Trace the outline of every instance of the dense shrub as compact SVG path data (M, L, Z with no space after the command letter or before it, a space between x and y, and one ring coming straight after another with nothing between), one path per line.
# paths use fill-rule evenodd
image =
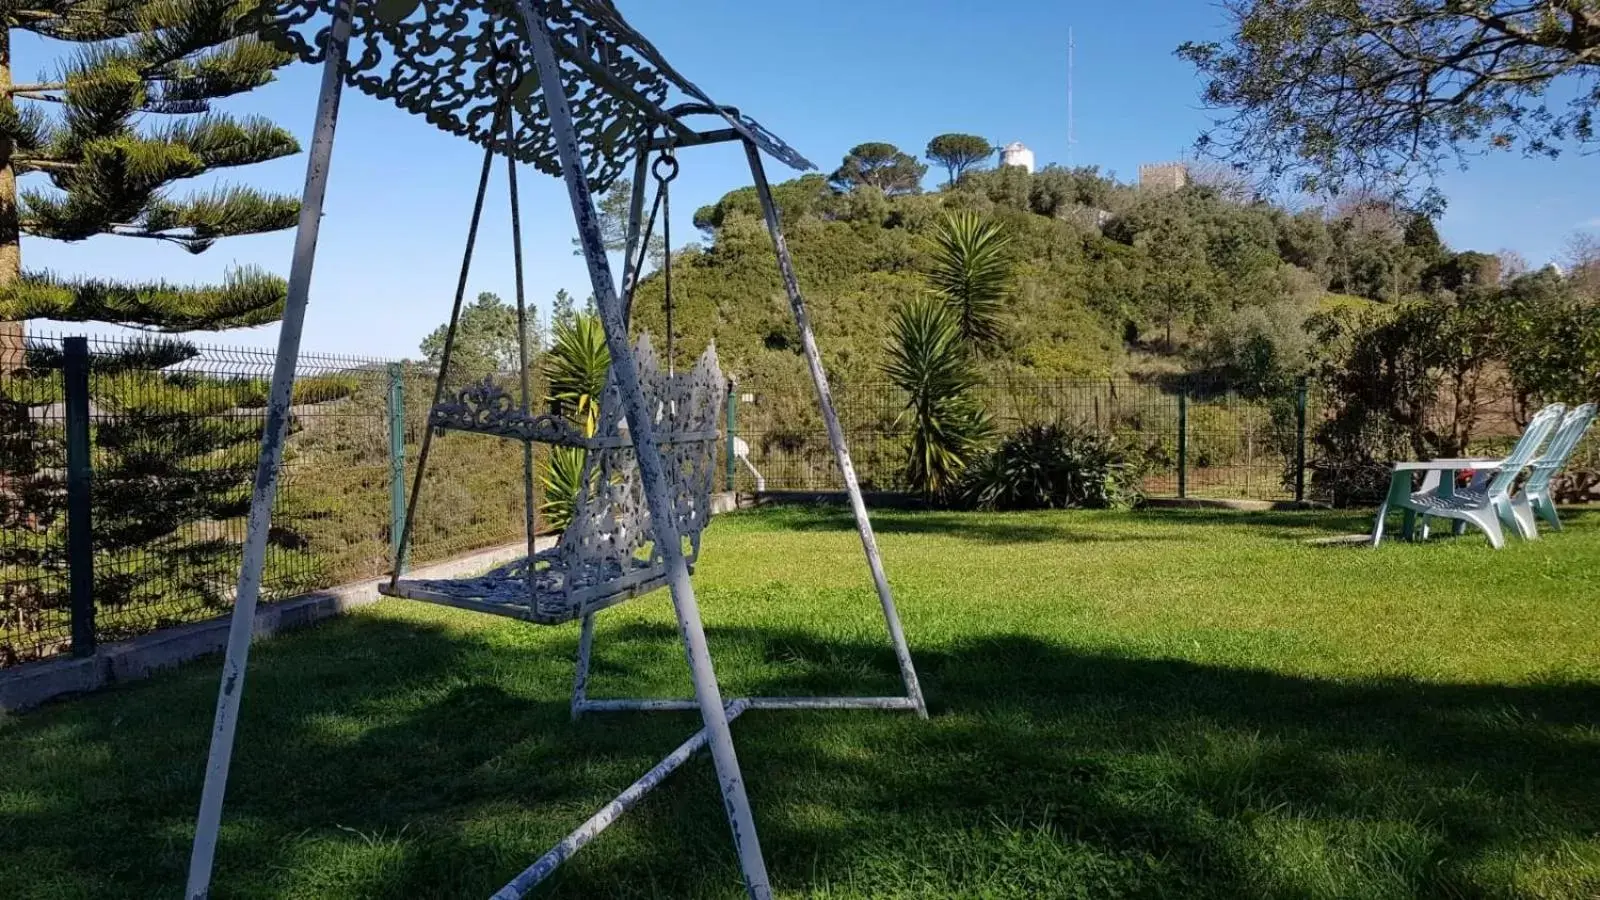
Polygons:
M966 504L988 510L1009 510L1130 507L1141 499L1142 464L1113 437L1079 425L1029 424L1008 435L1001 445L969 468L960 493Z

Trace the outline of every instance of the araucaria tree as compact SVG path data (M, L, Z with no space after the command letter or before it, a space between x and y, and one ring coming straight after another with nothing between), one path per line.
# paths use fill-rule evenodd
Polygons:
M289 57L258 39L256 5L252 0L131 0L106 3L77 0L46 0L40 5L8 10L0 41L0 320L50 319L116 322L167 331L209 330L263 324L280 318L285 289L283 280L255 270L232 271L220 286L184 287L161 282L137 284L59 278L22 268L21 235L75 242L105 233L158 240L199 254L221 237L275 231L294 225L298 201L231 185L179 197L170 191L177 183L218 169L258 163L298 152L296 140L285 130L260 118L237 119L211 110L212 102L268 83ZM17 83L11 70L11 43L18 31L77 44L42 81ZM41 187L18 189L19 177L41 175Z
M1234 33L1226 42L1186 43L1177 51L1208 80L1203 95L1208 105L1227 111L1215 131L1201 138L1202 147L1272 178L1289 177L1292 187L1311 192L1336 192L1349 183L1405 183L1437 173L1442 163L1493 147L1545 157L1595 141L1596 76L1600 74L1600 3L1595 0L1227 0Z
M949 176L949 183L955 184L964 172L983 162L995 151L989 140L976 135L957 133L951 133L935 137L929 142L924 155L945 168Z
M37 5L7 7L0 33L0 321L12 323L0 337L13 350L0 369L10 372L0 393L0 420L40 421L30 410L60 401L59 351L49 345L22 347L20 322L29 318L116 323L169 333L269 324L281 317L286 290L284 279L253 269L235 269L218 284L125 283L95 278L66 278L22 268L21 236L76 242L100 235L124 235L203 253L219 238L285 229L296 221L299 201L234 185L181 194L178 184L206 173L283 157L300 149L289 132L261 118L235 118L211 110L212 102L268 83L289 57L258 39L257 3L250 0L45 0ZM244 412L265 405L265 383L259 378L219 379L170 368L199 354L188 342L156 337L93 355L91 398L98 415L94 430L95 600L102 608L133 604L150 610L151 626L186 609L226 604L235 549L228 524L246 512L259 420ZM20 566L42 574L42 587L63 571L60 470L21 453L57 454L61 435L36 425L38 440L4 455L0 519L17 537L0 552L0 567ZM17 31L76 45L37 81L19 82L11 72L11 47ZM61 598L51 588L36 596L6 596L2 613L21 619L48 615ZM308 401L331 399L347 389L307 383L296 388ZM299 545L288 518L275 524L274 541L281 546ZM39 182L19 189L19 179L33 175Z

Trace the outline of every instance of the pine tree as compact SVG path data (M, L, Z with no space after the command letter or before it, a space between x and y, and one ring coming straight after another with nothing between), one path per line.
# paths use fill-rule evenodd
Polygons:
M0 616L47 625L64 615L64 488L60 467L63 440L58 424L39 414L60 403L60 349L21 341L21 321L31 318L114 323L167 333L254 326L280 319L286 294L284 279L252 268L234 269L218 284L127 283L23 269L21 236L76 242L101 234L143 238L202 253L220 238L281 230L296 224L298 200L234 185L183 194L180 183L203 174L298 153L290 133L263 118L235 118L211 109L213 102L267 84L290 57L260 40L258 0L41 0L26 10L10 9L0 29L0 323L0 344L13 347L0 365L0 523L15 537L0 548L0 572L36 574L32 588L0 596ZM93 356L95 598L101 608L139 607L142 629L228 602L239 520L248 507L250 479L266 393L264 378L216 378L172 368L200 354L189 342L155 337ZM70 44L50 74L21 84L12 75L11 45L17 30ZM297 402L333 399L350 391L340 378L297 384ZM278 547L299 547L291 517L273 532ZM38 183L19 188L18 179L36 174Z

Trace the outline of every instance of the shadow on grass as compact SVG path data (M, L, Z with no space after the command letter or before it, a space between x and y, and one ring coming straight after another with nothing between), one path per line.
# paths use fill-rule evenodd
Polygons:
M752 712L734 730L775 884L788 891L846 896L1486 896L1518 893L1506 874L1600 832L1600 776L1593 735L1600 685L1581 683L1505 686L1432 684L1390 679L1333 682L1169 660L1080 652L1025 636L1004 634L916 654L934 718L875 712ZM265 646L247 692L215 896L486 897L698 726L690 714L610 714L569 722L565 694L574 642L570 630L543 647L509 645L498 630L477 639L366 616ZM0 762L16 791L0 809L10 863L0 863L9 896L173 896L182 880L216 670L197 666L160 682L26 716L0 731ZM559 873L546 897L739 897L738 876L708 761L689 765ZM823 640L802 632L712 628L710 642L723 665L724 695L896 692L888 646ZM601 631L594 696L685 692L675 628L630 624ZM1556 896L1593 896L1593 868L1557 877Z

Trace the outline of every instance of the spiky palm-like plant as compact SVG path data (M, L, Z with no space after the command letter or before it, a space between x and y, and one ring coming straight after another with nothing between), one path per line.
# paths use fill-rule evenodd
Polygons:
M547 358L550 400L558 404L572 421L584 428L586 434L592 434L597 426L600 395L605 387L609 373L610 357L602 324L597 315L582 314L558 320L554 326L554 341Z
M559 406L567 417L582 429L585 436L592 436L598 427L600 398L609 377L610 357L601 321L592 313L558 318L554 327L554 342L547 357L550 402ZM556 530L564 530L571 522L582 483L584 450L573 447L553 447L541 473L543 496L540 512L545 522Z
M992 433L991 421L972 394L978 379L955 312L938 297L924 296L901 306L894 314L884 371L909 397L899 422L909 424L910 436L905 476L911 487L930 499L949 492Z
M1000 317L1013 290L1014 263L1010 253L1010 238L998 223L968 212L947 216L936 229L933 236L933 262L927 276L933 290L956 312L961 335L976 348L985 350L997 344L1002 335Z

